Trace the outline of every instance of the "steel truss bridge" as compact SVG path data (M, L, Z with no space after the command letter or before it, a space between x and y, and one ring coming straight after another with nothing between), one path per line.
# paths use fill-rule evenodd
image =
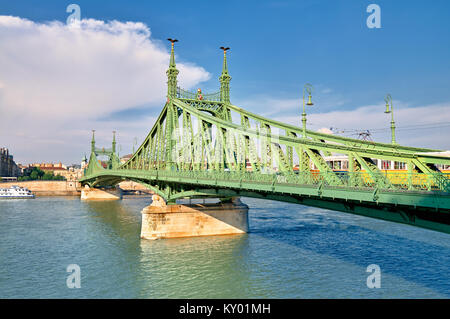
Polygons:
M443 155L440 150L402 146L398 144L377 143L316 132L262 117L232 104L230 100L230 84L225 47L219 92L212 94L184 91L177 86L177 74L174 53L174 42L172 42L168 79L167 101L149 134L127 162L121 164L116 152L115 136L110 149L96 148L93 133L89 163L80 182L91 187L111 187L126 179L143 184L170 204L181 198L196 198L215 197L224 201L240 196L275 200L335 210L409 224L450 233L450 178L438 169L439 165L450 165L450 158ZM323 158L332 154L345 155L348 159L348 172L334 172ZM406 163L407 170L388 174L377 167L376 159ZM105 155L109 157L106 170L99 164L98 155Z

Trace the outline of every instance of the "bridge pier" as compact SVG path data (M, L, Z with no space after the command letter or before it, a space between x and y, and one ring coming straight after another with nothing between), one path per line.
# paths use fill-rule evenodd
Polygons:
M82 187L81 196L81 200L117 200L122 199L122 190L118 187L117 187L113 189L108 189L90 188L87 184L83 189Z
M223 202L212 204L179 204L167 205L163 199L157 195L152 196L153 201L151 205L146 207L141 211L142 215L141 238L148 239L155 239L204 236L232 234L248 233L248 206L242 203L239 198L235 198L230 202Z

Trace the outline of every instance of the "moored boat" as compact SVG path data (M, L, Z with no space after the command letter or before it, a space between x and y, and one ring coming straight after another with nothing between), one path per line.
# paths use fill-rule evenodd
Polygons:
M0 199L10 199L29 198L34 198L35 196L31 191L26 188L14 185L9 188L0 188Z

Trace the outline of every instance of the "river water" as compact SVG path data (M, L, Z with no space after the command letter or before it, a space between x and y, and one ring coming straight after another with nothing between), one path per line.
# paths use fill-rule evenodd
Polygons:
M219 236L148 241L140 239L141 209L151 203L149 198L125 198L121 201L107 202L82 202L76 197L41 197L31 200L0 200L0 298L450 298L450 235L400 224L316 208L270 201L241 198L249 207L250 234ZM66 267L72 263L80 266L81 288L68 288L66 282L69 274ZM367 277L371 275L366 269L371 263L380 266L380 288L368 288Z

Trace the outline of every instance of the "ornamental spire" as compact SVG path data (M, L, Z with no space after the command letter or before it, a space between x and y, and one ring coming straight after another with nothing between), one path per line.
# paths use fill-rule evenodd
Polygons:
M91 147L91 152L94 153L95 151L95 130L92 130L92 134Z
M220 98L222 102L230 102L229 84L231 79L231 77L228 73L226 54L226 52L231 48L227 47L223 47L223 46L219 49L223 50L224 54L223 63L223 67L221 76L219 77L220 85Z
M179 41L176 39L167 38L169 39L167 40L171 42L171 50L170 65L168 66L172 67L176 67L174 55L174 43Z
M222 74L228 74L227 62L226 55L226 51L230 49L229 47L222 47L224 46L220 47L220 49L222 49L224 53L223 66Z
M179 41L175 39L167 38L169 39L167 40L171 42L171 51L169 68L166 72L166 73L168 77L168 92L167 96L170 97L174 97L176 96L177 88L177 76L179 72L176 68L174 53L174 43Z

